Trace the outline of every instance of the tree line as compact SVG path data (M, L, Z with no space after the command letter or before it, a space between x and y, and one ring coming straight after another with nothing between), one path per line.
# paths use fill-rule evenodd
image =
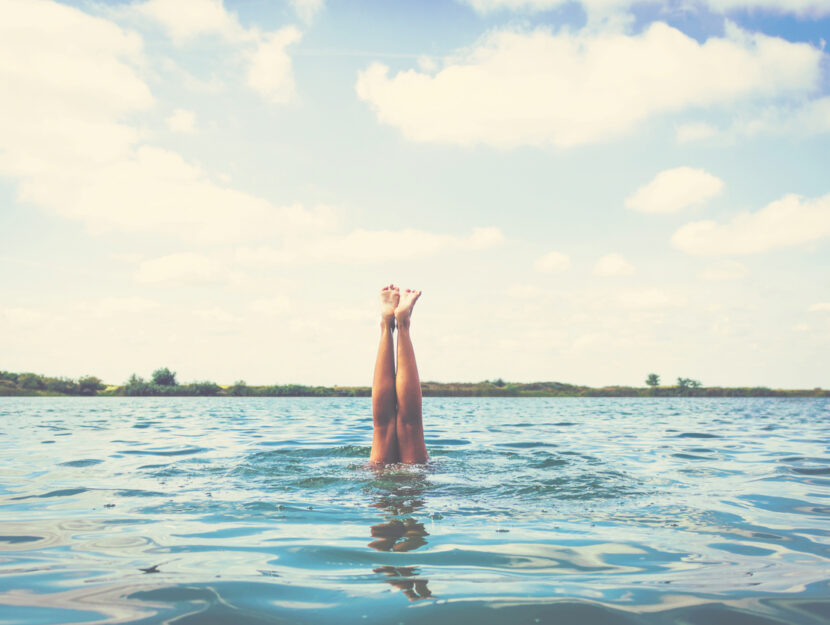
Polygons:
M154 370L148 379L132 374L122 386L108 386L95 376L86 376L76 379L44 376L37 374L0 371L0 396L22 395L133 396L187 396L280 397L371 397L371 387L311 386L297 384L249 385L240 380L231 385L222 386L211 381L178 382L176 372L164 367ZM556 382L537 382L525 383L507 382L500 378L473 383L456 383L422 382L422 393L428 397L727 397L830 397L830 391L819 388L791 390L762 387L704 387L699 380L679 377L676 384L661 386L659 374L650 373L645 380L646 387L613 386L592 387Z

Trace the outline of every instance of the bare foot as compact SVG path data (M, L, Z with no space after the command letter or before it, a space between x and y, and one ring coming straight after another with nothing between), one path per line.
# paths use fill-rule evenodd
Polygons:
M402 327L408 327L413 307L415 303L421 295L421 291L406 289L400 296L400 301L394 311L394 315L399 328Z
M392 283L382 289L380 294L381 306L381 312L382 322L394 324L396 309L399 303L400 295L399 288L394 286Z

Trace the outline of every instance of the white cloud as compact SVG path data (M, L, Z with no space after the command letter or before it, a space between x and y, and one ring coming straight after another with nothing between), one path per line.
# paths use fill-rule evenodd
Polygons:
M217 35L229 41L238 41L250 38L250 34L240 25L235 14L229 12L224 8L222 0L149 0L144 3L136 6L135 10L140 14L153 19L162 25L177 45L184 45L194 38L205 35Z
M134 69L144 62L141 39L105 20L88 16L74 8L47 2L5 0L0 27L0 82L4 87L0 105L0 174L30 178L49 177L32 182L37 188L69 183L83 168L100 165L122 157L139 135L135 130L120 121L127 114L145 110L153 104L153 97Z
M221 323L219 324L235 323L241 321L241 318L219 307L210 307L212 308L198 309L194 310L193 314L200 319L212 323Z
M830 302L821 302L812 305L808 308L808 312L830 312Z
M173 286L196 285L209 285L225 283L233 279L233 274L222 264L206 256L193 253L177 253L141 262L134 278L140 283Z
M63 215L86 222L89 231L98 234L114 230L148 232L164 234L197 241L230 241L254 238L274 238L299 230L313 230L330 227L331 216L326 209L310 211L300 206L277 207L263 199L216 184L199 168L189 164L176 153L143 145L132 156L78 172L73 180L51 179L60 176L60 172L51 172L21 185L21 195L24 200L43 206L57 209Z
M190 134L195 133L195 113L191 111L183 109L175 109L171 115L166 118L166 122L170 130L174 132Z
M800 15L825 15L830 13L830 1L826 0L692 0L681 4L687 9L695 5L705 6L716 12L727 12L741 9L755 11L769 11L781 13L792 13ZM569 0L460 0L463 4L468 4L478 12L484 14L499 10L521 11L532 12L548 10L566 4ZM657 4L670 8L677 5L665 0L581 0L581 4L591 13L605 13L615 10L632 8L634 5Z
M47 314L40 310L24 307L4 307L0 306L0 318L4 327L14 328L18 327L23 328L34 328L42 326L50 318Z
M735 122L730 130L733 134L751 136L762 134L809 137L817 134L830 133L830 95L809 101L796 104L771 106L756 114Z
M0 23L0 84L9 85L0 101L0 174L17 179L19 200L85 223L93 234L116 230L148 232L198 240L271 239L300 231L330 228L332 215L326 208L309 210L301 206L278 207L265 200L218 184L206 173L174 152L140 144L140 133L122 120L153 105L152 95L135 68L144 63L141 39L109 22L59 4L36 1L16 2L5 0L9 7ZM28 59L24 65L14 59Z
M133 314L146 313L152 310L158 309L160 306L159 302L146 298L134 296L128 296L126 297L105 297L95 301L81 303L78 307L81 312L87 315L98 318L103 318Z
M307 24L311 23L316 16L323 8L325 3L324 0L291 0L291 3L297 15L303 22Z
M747 275L747 269L745 265L735 261L727 260L712 264L699 273L699 277L703 280L712 281L726 281L742 279Z
M243 247L237 250L236 260L245 264L288 264L326 262L369 263L427 257L450 251L470 251L486 249L500 245L503 241L503 234L496 228L474 228L470 235L462 236L434 233L413 229L407 229L398 231L357 229L345 235L328 235L305 240L296 240L293 245L281 249L265 246L254 248Z
M570 266L570 259L568 255L556 251L552 251L537 259L534 264L535 271L550 273L563 271Z
M830 236L830 194L814 199L807 199L791 193L756 212L744 212L734 217L729 223L723 224L710 220L689 223L677 230L672 238L673 245L688 253L700 255L751 254L777 248L798 245Z
M291 26L265 35L259 41L257 47L249 56L250 65L248 69L247 78L248 85L269 101L273 103L284 103L289 101L294 93L294 81L291 60L286 51L286 47L302 38L300 31Z
M676 141L680 144L696 142L719 136L730 141L745 137L753 137L761 135L783 136L789 138L811 138L816 135L830 133L830 95L811 99L799 99L795 101L750 107L730 124L721 130L705 122L700 122L677 125L675 132Z
M662 171L649 183L641 187L631 196L625 200L626 208L643 212L654 213L673 213L693 205L701 204L719 194L723 187L723 181L701 169L684 166Z
M679 124L675 130L676 143L683 144L704 140L718 135L718 130L710 124L703 122L694 122L696 123Z
M594 275L605 277L610 277L629 276L635 274L635 269L621 254L612 253L599 258L595 264L593 271Z
M618 303L621 307L634 310L645 310L660 309L685 306L686 302L686 298L682 296L664 291L656 288L649 288L647 289L627 290L620 293L617 298Z
M825 15L830 14L830 1L826 0L706 0L706 4L714 11L728 12L732 10L743 9L757 12L763 10L781 13L793 13L799 15Z
M267 298L261 298L251 301L248 308L253 312L265 315L280 315L289 311L291 307L289 298L283 296L276 296Z
M543 295L544 291L539 286L531 284L515 284L508 287L507 292L508 297L521 298L535 299Z
M215 35L238 47L247 66L245 72L247 84L269 102L279 104L287 103L294 95L294 79L291 60L286 51L287 46L301 39L301 32L293 26L288 26L272 32L262 32L255 27L248 29L241 26L235 13L226 10L221 0L149 0L135 8L138 13L159 22L177 45L182 46L203 35ZM292 4L299 15L309 21L322 6L322 0L293 0Z
M450 61L436 74L409 70L390 76L388 67L375 62L359 74L355 92L374 109L380 122L397 128L410 140L464 145L485 144L501 147L551 144L564 147L606 140L629 131L650 116L692 108L723 107L744 99L761 99L810 91L819 85L822 52L808 44L794 43L761 34L750 34L729 24L724 37L713 37L702 43L659 21L633 37L614 31L551 32L542 28L529 32L501 30L490 33L473 49Z
M465 4L467 4L480 13L484 14L500 10L521 11L537 11L546 10L557 6L563 4L566 0L460 0Z

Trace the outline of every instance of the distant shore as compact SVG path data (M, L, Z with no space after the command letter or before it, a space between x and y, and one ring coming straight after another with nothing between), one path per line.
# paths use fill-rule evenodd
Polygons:
M76 379L48 377L37 374L0 371L0 396L140 396L303 397L371 397L371 386L312 386L296 384L272 385L248 385L242 381L223 386L209 381L200 381L182 384L176 382L174 373L165 370L171 377L162 383L147 381L134 375L123 385L107 385L95 376L87 376ZM472 383L422 382L422 389L424 397L830 397L830 390L820 388L808 389L776 389L765 387L716 387L677 385L655 385L643 387L621 386L593 387L556 382L536 382L528 383L508 382L498 379Z

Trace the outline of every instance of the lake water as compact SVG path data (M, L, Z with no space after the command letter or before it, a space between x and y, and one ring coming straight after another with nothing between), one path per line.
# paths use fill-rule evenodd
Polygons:
M830 400L816 399L424 399L428 466L374 469L367 464L372 430L368 399L218 398L0 398L0 624L94 623L259 624L270 623L470 623L578 623L820 624L830 620Z

